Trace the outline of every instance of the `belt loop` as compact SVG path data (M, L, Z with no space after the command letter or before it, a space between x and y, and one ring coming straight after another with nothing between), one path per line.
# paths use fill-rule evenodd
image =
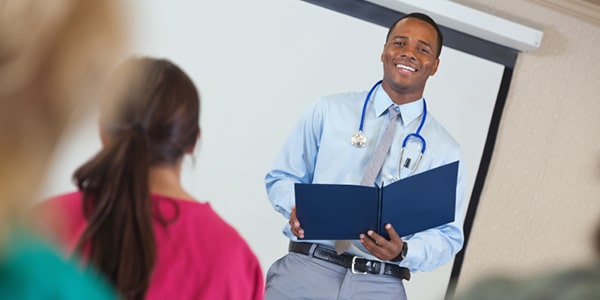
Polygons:
M383 275L385 271L386 265L386 263L382 262L381 261L379 273L377 274L382 275Z
M310 248L309 251L308 256L313 257L314 253L314 252L316 249L318 245L316 243L312 243Z

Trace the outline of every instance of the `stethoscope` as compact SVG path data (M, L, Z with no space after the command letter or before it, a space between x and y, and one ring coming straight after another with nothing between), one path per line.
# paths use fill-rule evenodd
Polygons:
M416 132L408 134L403 140L400 158L399 172L404 169L409 169L408 175L412 174L416 169L426 149L426 141L420 134L422 128L425 122L427 114L427 111L425 99L423 99L423 112L421 120ZM364 122L367 106L370 98L375 89L383 82L380 80L374 84L368 93L364 101L359 127L357 132L351 136L351 145L361 148L365 146L367 141L366 137L363 132ZM412 159L408 158L403 162L403 157L407 143L412 139L417 140L421 145L420 153L418 155L415 162L411 164Z

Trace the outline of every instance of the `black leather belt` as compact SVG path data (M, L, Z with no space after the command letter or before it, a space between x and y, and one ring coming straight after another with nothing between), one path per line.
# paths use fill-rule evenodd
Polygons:
M407 268L401 267L397 265L370 260L363 258L346 254L339 255L333 250L317 245L313 253L313 257L348 268L355 274L380 274L382 265L385 268L381 274L392 276L410 281L410 272ZM300 253L305 255L309 255L312 244L308 243L302 243L290 241L289 248L290 252Z

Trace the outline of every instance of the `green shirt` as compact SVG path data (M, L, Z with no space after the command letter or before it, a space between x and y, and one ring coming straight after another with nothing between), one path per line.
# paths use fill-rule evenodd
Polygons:
M94 271L77 265L75 261L67 260L61 256L60 252L47 243L35 238L30 234L20 232L13 235L5 243L5 249L0 250L0 299L38 300L42 299L63 300L82 300L118 299L117 295L105 280Z

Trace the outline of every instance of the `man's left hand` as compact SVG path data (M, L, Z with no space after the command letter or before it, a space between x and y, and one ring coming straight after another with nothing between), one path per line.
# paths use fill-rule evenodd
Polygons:
M361 233L360 237L360 241L363 246L372 254L376 257L382 260L392 260L400 255L404 243L391 224L386 224L385 228L391 240L388 240L371 230L368 231L366 235Z

